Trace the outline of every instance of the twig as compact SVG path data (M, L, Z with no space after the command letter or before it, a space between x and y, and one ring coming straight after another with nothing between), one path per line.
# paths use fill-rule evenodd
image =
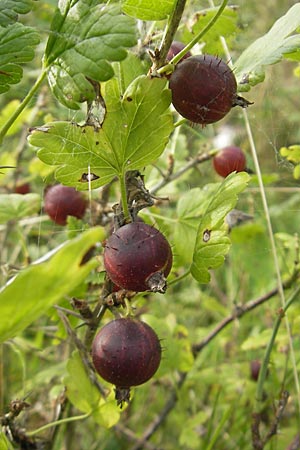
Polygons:
M174 7L172 14L169 20L168 27L158 53L155 56L154 63L154 67L150 70L154 73L158 69L165 64L165 60L169 49L171 45L179 24L186 4L186 0L177 0Z
M187 373L180 373L179 378L176 384L176 386L171 393L169 398L165 404L161 412L150 424L145 431L141 439L136 443L137 444L130 449L132 450L143 450L146 443L150 438L166 419L170 412L172 411L176 404L178 399L177 392L182 386L186 378Z
M190 161L184 166L182 167L176 172L169 174L168 174L158 183L150 190L151 194L154 194L169 183L181 177L184 173L198 165L210 159L215 155L216 151L217 150L213 150L208 152L202 153L198 155Z
M299 450L300 446L300 434L297 434L290 445L285 449L287 450Z

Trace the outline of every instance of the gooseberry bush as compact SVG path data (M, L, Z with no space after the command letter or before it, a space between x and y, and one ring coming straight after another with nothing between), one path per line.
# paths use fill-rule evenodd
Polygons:
M2 0L0 4L0 236L1 242L0 351L0 449L185 449L290 449L299 447L300 396L299 381L299 271L298 212L299 195L295 179L299 178L299 127L287 126L280 114L297 125L299 112L294 104L279 103L276 120L269 75L276 66L284 69L284 83L296 88L299 76L300 2L285 10L271 8L269 28L246 27L253 5L205 2L129 0L102 1L96 0ZM282 124L280 139L272 141L273 154L261 138L267 136L270 116L275 130ZM273 113L268 115L266 105L271 105ZM260 15L252 11L252 20Z

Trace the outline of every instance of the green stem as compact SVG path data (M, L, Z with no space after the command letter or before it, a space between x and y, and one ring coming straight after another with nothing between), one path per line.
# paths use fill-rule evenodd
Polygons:
M26 433L27 436L30 437L40 433L48 429L58 425L62 425L66 423L82 420L83 420L91 416L92 412L91 410L91 412L81 415L77 416L69 417L59 420L49 423L35 430Z
M174 285L174 284L178 283L190 275L190 269L185 272L185 273L178 277L173 279L170 281L168 281L168 286Z
M179 24L186 4L186 0L177 0L173 9L164 38L161 45L159 53L159 57L156 63L158 68L165 64L165 60L170 47Z
M27 106L30 101L38 90L43 82L46 76L47 71L44 68L41 73L32 87L26 96L7 121L2 127L0 130L0 144L2 144L4 138L10 128L22 112Z
M119 177L120 183L121 199L123 212L125 221L125 222L132 219L131 218L128 205L127 197L126 178L126 173L124 173Z
M177 64L188 51L211 29L221 15L227 5L228 1L229 0L223 0L223 1L214 17L213 17L203 30L202 30L185 46L183 50L182 50L172 58L169 64ZM157 71L160 73L165 71L165 67L163 67L161 71Z
M279 311L273 329L272 335L265 352L264 358L260 369L257 387L256 396L256 409L255 407L256 412L260 412L261 403L263 400L263 389L264 383L266 379L270 357L275 341L280 325L288 309L300 293L300 286L298 286L294 292L290 296L287 300L284 307Z

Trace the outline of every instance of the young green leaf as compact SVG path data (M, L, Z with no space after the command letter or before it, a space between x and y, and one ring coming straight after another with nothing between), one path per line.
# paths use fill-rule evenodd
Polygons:
M135 21L122 13L119 5L115 3L109 3L105 4L96 0L79 0L70 5L70 2L59 2L59 7L53 19L50 36L46 47L44 65L48 72L48 80L53 92L61 103L71 109L79 109L81 102L94 100L95 93L93 86L89 79L100 82L108 80L115 74L110 62L123 60L127 54L125 48L134 46L136 42Z
M20 64L33 60L34 54L33 47L37 45L40 41L38 33L33 28L25 26L20 23L15 23L6 27L0 26L0 93L6 92L9 88L11 84L16 84L21 80L23 72Z
M82 127L73 123L65 122L54 122L34 130L29 138L29 142L40 149L37 156L46 164L59 166L56 172L56 178L64 184L74 186L78 189L88 189L87 175L91 174L91 188L96 188L107 183L116 176L122 177L127 170L140 169L156 160L164 149L173 128L172 116L169 110L170 98L170 92L165 88L166 80L155 78L151 79L142 75L131 83L121 99L117 80L115 79L106 84L103 93L106 105L106 114L102 129L96 130L90 126Z
M300 25L300 3L295 3L286 14L277 20L269 31L250 45L239 57L235 64L234 72L239 84L239 90L244 91L250 90L250 87L256 85L264 80L266 66L279 62L285 55L298 52L298 60L300 57L299 51L300 41L300 35L296 32Z
M104 233L103 228L97 228L93 228L83 233L78 237L68 242L59 249L50 259L38 264L33 264L8 282L0 292L0 314L1 318L0 329L0 343L13 337L22 331L40 316L46 312L48 308L57 302L85 280L90 271L98 264L93 258L84 264L81 263L84 256L91 247L104 239Z
M200 44L204 44L204 52L214 55L220 55L224 52L220 38L221 35L225 38L229 47L233 37L239 32L237 8L227 6L224 10L214 25L203 37L199 42ZM183 42L187 43L193 39L201 30L205 28L215 15L219 8L218 7L214 7L197 12L186 25L182 34L180 37Z
M300 177L300 146L298 145L292 145L288 147L282 147L280 150L280 154L289 161L293 163L295 165L293 173L295 179L299 179Z
M175 252L180 260L187 263L190 262L194 250L199 222L207 207L213 195L220 184L216 183L214 184L206 185L204 189L195 188L182 195L179 200L177 206L177 222L175 226L174 235ZM181 236L187 236L188 238L183 240Z
M94 421L108 429L119 421L120 411L113 397L109 396L108 398L104 399L97 388L91 381L82 362L78 351L74 351L67 364L67 369L68 375L63 379L67 389L66 393L68 398L73 405L81 411L87 413L91 413Z
M7 26L7 25L17 21L18 17L18 14L27 14L31 9L33 4L32 0L1 0L0 5L0 26Z
M175 2L174 0L124 0L123 3L123 11L130 16L143 20L151 20L151 21L167 19L167 18L171 13L173 9Z
M237 195L245 189L250 178L248 174L244 172L233 173L228 176L221 185L211 200L202 218L198 228L196 241L191 269L191 273L196 280L201 283L208 283L210 279L209 269L217 268L223 263L225 256L228 252L230 247L230 240L228 236L228 227L225 222L226 215L233 209L237 201Z
M18 220L25 217L30 216L39 212L41 205L41 200L40 195L34 193L30 193L25 195L17 194L0 194L0 224L4 224L11 220Z

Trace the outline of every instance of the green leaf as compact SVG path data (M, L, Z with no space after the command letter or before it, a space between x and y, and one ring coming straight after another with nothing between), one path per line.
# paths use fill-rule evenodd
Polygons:
M21 80L23 72L20 64L33 60L34 54L33 47L39 43L40 39L38 33L32 28L25 26L20 23L15 23L6 27L0 26L0 93L6 92L9 88L11 84L16 84Z
M51 29L52 33L48 41L45 53L45 66L48 70L48 80L53 92L61 103L72 109L79 109L79 103L96 98L94 88L87 78L100 82L110 79L115 74L110 62L123 60L127 53L125 48L134 46L136 42L135 21L123 14L118 4L112 3L104 4L96 0L78 0L71 7L65 2L60 2L59 7L53 20Z
M32 0L1 0L0 5L0 26L7 26L7 25L17 21L18 17L18 14L27 14L32 8L33 3Z
M277 63L286 55L298 51L300 44L300 34L295 34L300 25L300 3L295 3L286 14L277 20L269 31L250 45L240 56L236 62L234 71L239 84L239 89L244 91L248 90L253 86L264 80L266 66Z
M106 428L110 428L117 423L120 417L120 410L117 405L113 395L109 395L105 400L101 395L99 391L91 381L82 362L78 351L74 351L67 364L67 369L68 375L63 379L67 389L66 393L68 398L73 405L81 411L87 413L92 413L93 420Z
M127 170L140 169L156 160L164 150L173 127L172 116L169 110L170 100L170 91L165 88L166 80L155 78L151 79L142 75L129 85L122 99L120 99L120 93L116 79L106 83L103 93L106 104L107 112L102 128L97 132L92 126L82 127L73 123L65 122L55 122L36 129L29 138L29 142L40 149L37 156L46 164L60 166L56 172L56 178L64 184L74 186L78 189L88 189L88 183L82 180L82 175L90 172L96 177L91 183L92 188L96 188L107 183L116 176L122 176Z
M284 147L280 148L280 152L281 156L282 156L295 165L293 173L294 178L296 179L300 179L300 146L298 145L292 145L288 147Z
M41 200L40 195L34 193L30 193L25 195L17 194L0 194L0 224L4 224L11 220L18 220L25 217L30 216L39 212L41 205Z
M198 228L196 242L191 269L191 273L196 280L201 283L208 283L210 279L209 269L217 268L224 262L225 256L228 252L230 247L230 240L228 236L228 228L225 222L225 217L235 206L237 202L237 195L245 189L250 178L248 174L244 172L233 173L228 176L220 186L210 202L202 218Z
M6 437L4 433L1 432L0 435L0 450L13 450L14 448L11 444Z
M173 9L175 1L173 0L124 0L123 3L123 11L130 16L143 20L149 20L153 21L166 19L171 13Z
M193 367L194 359L190 342L188 338L188 330L183 326L177 324L175 316L170 314L162 318L158 318L149 314L144 314L141 318L153 328L162 342L163 348L163 357L159 368L156 377L160 377L168 373L172 370L178 370L184 372L188 372Z
M175 252L182 262L190 263L194 249L198 226L202 216L204 213L213 194L220 184L207 184L204 189L196 188L192 189L181 196L177 204L177 221L174 232L174 244L176 249ZM188 238L183 240L181 236L185 236Z
M84 281L89 273L98 263L93 259L84 264L81 264L83 257L92 246L104 239L104 232L102 228L97 227L89 230L83 233L77 238L67 242L47 261L33 264L8 282L0 292L0 314L1 318L0 329L0 343L15 336L27 327L35 320L42 315L53 305Z
M229 47L233 38L239 30L238 25L238 16L236 8L228 6L224 10L222 14L214 25L203 37L198 43L204 44L204 52L211 54L219 55L225 52L224 51L220 38L221 35L225 38ZM181 39L183 42L187 43L193 39L201 30L205 28L215 15L219 8L215 7L196 12L192 19L188 23L185 27Z
M20 101L15 99L6 104L2 109L0 113L0 128L7 122L13 113L19 106L21 102ZM8 131L6 136L12 135L18 132L24 124L24 121L25 123L27 119L29 119L32 112L32 108L28 108L23 111L15 121ZM1 78L1 73L0 75L0 80Z

